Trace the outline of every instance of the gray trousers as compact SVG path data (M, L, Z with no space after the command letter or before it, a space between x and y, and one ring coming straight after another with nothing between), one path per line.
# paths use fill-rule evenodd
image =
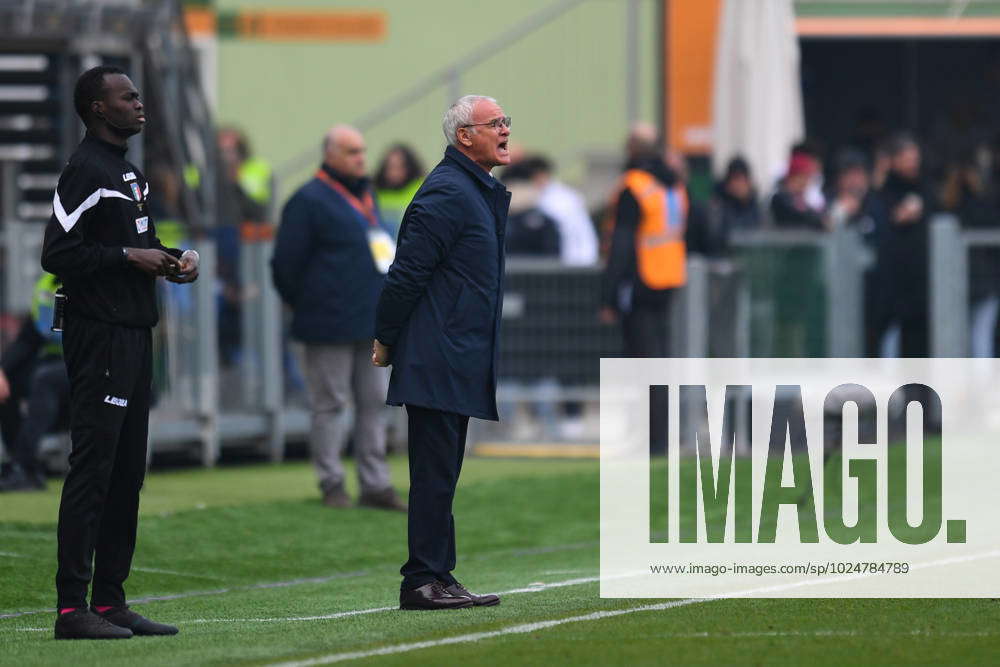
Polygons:
M345 475L340 455L351 429L346 408L353 393L355 415L354 450L362 494L383 491L391 485L389 471L385 460L386 448L385 402L388 382L387 369L374 366L371 361L371 341L360 341L348 344L328 345L309 344L305 346L306 375L311 411L310 447L321 490L325 493L343 484Z

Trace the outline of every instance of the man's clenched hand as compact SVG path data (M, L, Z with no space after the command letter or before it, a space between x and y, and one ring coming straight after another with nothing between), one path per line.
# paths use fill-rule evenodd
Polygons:
M389 348L376 339L373 342L373 348L372 361L375 366L384 367L389 366Z

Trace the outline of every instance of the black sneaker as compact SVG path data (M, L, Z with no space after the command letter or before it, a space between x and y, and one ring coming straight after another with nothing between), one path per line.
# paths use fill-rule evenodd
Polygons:
M103 612L95 612L101 617L112 624L130 630L132 634L143 636L166 635L174 635L178 634L178 628L173 626L154 622L133 611L127 606L115 607Z
M55 622L54 639L127 639L133 637L133 632L128 629L114 624L85 608L81 608L70 612L59 614Z
M44 477L37 473L29 473L24 471L24 469L17 465L12 465L8 472L0 477L0 492L29 491L44 490L46 486Z

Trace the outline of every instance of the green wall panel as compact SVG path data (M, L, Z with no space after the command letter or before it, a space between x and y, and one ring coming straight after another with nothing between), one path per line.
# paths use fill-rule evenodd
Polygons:
M456 0L352 0L348 2L295 1L294 8L383 10L388 16L387 38L380 43L318 42L274 42L223 37L218 44L218 119L245 128L258 154L278 165L306 150L315 149L318 163L320 138L328 126L338 122L352 122L440 68L462 63L463 57L551 3L527 0L476 2ZM513 139L556 158L565 179L581 180L584 152L617 150L626 129L626 2L622 0L587 0L540 29L500 49L464 74L460 91L495 96L514 119ZM389 144L400 139L415 146L429 167L439 159L444 146L439 120L451 97L448 85L427 89L422 98L367 133L372 167ZM640 118L655 121L657 96L657 0L640 1ZM219 0L215 6L222 14L257 9L286 9L279 2L254 0ZM284 188L284 193L309 176L312 167L300 170Z

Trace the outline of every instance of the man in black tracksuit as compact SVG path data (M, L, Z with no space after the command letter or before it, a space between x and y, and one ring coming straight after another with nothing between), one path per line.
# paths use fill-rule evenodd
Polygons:
M151 329L158 321L155 293L155 277L163 275L173 282L191 282L197 278L197 253L165 248L156 237L148 207L149 185L140 170L125 159L128 138L141 131L146 116L133 83L118 68L96 67L79 76L74 93L75 106L88 131L61 174L53 201L53 215L46 229L41 261L43 268L62 279L66 296L63 347L71 387L70 408L72 449L59 512L56 639L127 638L135 634L175 634L178 629L150 621L127 608L123 585L130 571L135 542L139 495L145 472L152 372ZM87 607L87 589L93 580L92 607Z

